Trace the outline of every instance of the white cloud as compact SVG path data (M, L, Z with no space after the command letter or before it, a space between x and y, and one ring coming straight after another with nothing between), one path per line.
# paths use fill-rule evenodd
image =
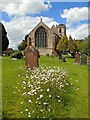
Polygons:
M17 47L25 36L26 35L39 23L40 19L42 17L42 18L44 23L50 27L53 25L57 25L60 23L58 23L52 18L47 17L43 17L42 16L40 17L22 16L24 17L19 17L15 18L11 21L9 22L1 21L4 25L8 34L9 42L10 42L9 47L11 47L15 49L17 49ZM89 24L82 24L80 25L75 28L69 27L71 28L67 29L67 36L71 35L73 38L78 39L82 39L87 36L89 31L90 31L90 26L87 25Z
M51 5L50 2L48 2L46 3L48 4L44 3L44 0L40 0L37 2L36 2L32 0L28 0L16 1L18 0L13 1L7 0L3 0L0 4L1 7L0 10L1 11L8 13L9 16L14 15L16 16L20 16L28 14L36 14L41 12L42 11L47 11L50 7L51 9Z
M40 11L44 11L48 10L50 6L50 2L47 4L44 3L44 0L38 0L42 2L38 3L40 2L32 2L27 0L23 0L19 2L16 0L13 2L8 2L9 0L3 0L2 12L3 11L4 11L10 15L14 15L14 17L10 22L0 21L4 24L8 34L9 42L10 42L9 47L16 49L17 47L25 36L26 35L35 27L40 20L41 17L36 17L26 16L26 14L28 14L32 13L33 14L42 12ZM69 28L67 30L67 36L72 35L72 37L77 39L81 39L87 36L88 34L88 25L86 24L82 24L74 28L71 26L75 23L78 23L83 20L87 20L88 18L88 8L86 7L79 8L75 7L76 8L65 9L61 15L62 18L66 18L66 24ZM46 17L42 17L43 21L50 27L53 25L59 24L52 18ZM8 1L6 2L4 1Z
M4 25L8 34L9 42L10 43L9 46L10 47L14 48L15 50L25 36L26 35L38 24L36 23L39 23L41 17L34 17L28 16L24 16L22 17L15 18L10 22L1 21ZM53 18L43 17L42 18L44 23L46 23L50 28L54 23L54 25L58 24Z
M78 8L80 7L73 7L75 8L65 9L64 9L62 14L60 15L62 18L66 18L66 22L67 32L67 36L71 35L73 38L78 39L82 39L86 37L87 36L88 36L90 28L88 28L88 24L86 23L81 24L81 21L88 20L89 19L88 16L89 18L88 14L90 9L87 8L89 7L84 7Z
M78 26L75 28L69 28L67 31L67 36L69 37L70 34L73 38L78 39L82 39L86 37L86 35L87 37L89 33L90 35L89 31L90 33L90 26L89 28L88 24L83 24Z
M84 20L88 20L88 16L89 18L88 13L88 7L83 7L81 8L77 7L73 7L75 8L66 9L63 11L63 15L62 13L61 16L62 18L66 18L66 21L67 27L73 26L71 25L74 24Z

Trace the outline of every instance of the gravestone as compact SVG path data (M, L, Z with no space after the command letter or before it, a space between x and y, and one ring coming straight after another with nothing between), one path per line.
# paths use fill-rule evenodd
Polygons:
M82 65L86 65L87 63L87 58L86 54L82 54L81 57L81 63Z
M24 51L25 59L25 66L26 64L27 68L29 68L33 69L35 67L39 67L38 59L39 57L39 51L33 46L29 46L29 40L27 43L27 46Z
M90 65L90 58L87 58L87 65Z
M77 53L75 56L75 63L80 64L80 53Z

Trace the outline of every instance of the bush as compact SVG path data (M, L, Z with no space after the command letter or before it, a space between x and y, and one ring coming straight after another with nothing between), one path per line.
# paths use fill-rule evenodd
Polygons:
M16 52L18 53L14 53L11 55L11 59L12 58L22 59L23 57L23 56L22 52Z

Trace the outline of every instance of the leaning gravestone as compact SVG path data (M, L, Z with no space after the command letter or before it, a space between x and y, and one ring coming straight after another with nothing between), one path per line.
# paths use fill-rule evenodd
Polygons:
M86 54L82 54L81 57L81 63L82 65L86 65L87 63L87 58Z
M27 67L28 68L34 69L32 68L36 67L39 67L38 59L39 57L39 53L37 49L33 46L29 46L29 42L27 42L27 46L24 51L25 57L25 64Z

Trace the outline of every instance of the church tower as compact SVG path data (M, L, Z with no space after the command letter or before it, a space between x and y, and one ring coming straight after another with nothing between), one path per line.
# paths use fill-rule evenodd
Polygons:
M66 26L64 24L60 24L57 26L56 27L60 36L66 35Z

